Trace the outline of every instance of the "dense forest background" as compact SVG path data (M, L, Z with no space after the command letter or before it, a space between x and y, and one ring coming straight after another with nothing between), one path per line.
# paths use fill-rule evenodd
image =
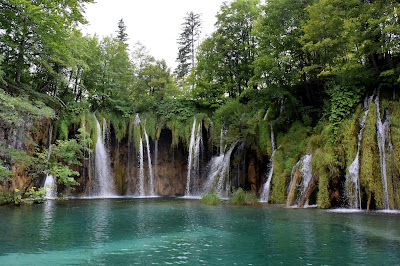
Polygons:
M265 5L256 0L239 0L223 4L217 16L216 31L199 44L200 16L192 12L183 22L183 32L178 41L181 48L177 54L178 68L173 72L163 60L154 59L140 43L129 49L123 21L116 25L116 35L101 39L96 36L84 36L78 29L80 25L86 23L83 8L93 0L45 1L5 0L0 2L0 125L2 130L0 148L0 179L7 183L18 175L21 169L33 179L48 171L58 177L59 183L69 187L75 185L77 173L69 166L79 164L85 152L92 150L96 140L95 123L91 114L106 118L112 126L117 139L122 139L134 130L134 119L137 113L145 117L147 132L153 139L159 137L160 128L167 127L173 132L173 144L188 143L193 117L212 120L215 134L219 136L221 128L226 129L226 143L241 141L259 157L271 155L270 129L274 129L278 148L274 162L275 166L271 202L284 202L286 190L285 178L299 158L311 150L314 154L313 167L319 174L318 205L327 208L333 200L328 190L335 178L343 175L357 152L358 119L366 96L381 95L382 117L390 109L393 137L400 132L400 107L397 100L400 77L399 51L400 45L400 3L394 0L378 1L354 0L269 0ZM370 180L373 174L361 172L361 182L368 196L373 194L379 206L379 186ZM40 142L41 126L47 129L52 122L56 138L50 154L46 143ZM365 157L363 171L373 172L374 158ZM364 149L377 150L372 145L365 141ZM33 127L36 134L24 134ZM365 131L366 138L375 136Z

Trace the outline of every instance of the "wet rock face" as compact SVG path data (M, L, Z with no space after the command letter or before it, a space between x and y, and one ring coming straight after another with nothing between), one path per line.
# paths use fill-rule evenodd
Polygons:
M158 160L154 164L156 171L155 176L156 184L156 188L157 194L164 196L167 195L183 195L185 191L186 182L187 164L187 155L181 143L176 149L171 148L172 136L171 131L163 129L161 133L159 141Z
M257 176L256 167L255 158L253 157L251 157L248 168L248 181L250 184L252 193L257 191L256 182L257 184Z

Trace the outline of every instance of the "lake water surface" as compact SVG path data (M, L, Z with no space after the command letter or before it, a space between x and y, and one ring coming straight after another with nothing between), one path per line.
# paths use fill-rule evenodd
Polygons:
M400 264L400 215L374 212L350 213L339 213L313 209L289 209L277 206L266 205L260 206L235 206L224 204L216 206L203 205L200 200L180 199L160 199L124 199L49 201L44 204L18 207L0 206L0 265L46 265L63 264L74 265L101 264L114 265L129 264L150 265L154 264L221 265L258 265L295 264L299 265L377 264Z

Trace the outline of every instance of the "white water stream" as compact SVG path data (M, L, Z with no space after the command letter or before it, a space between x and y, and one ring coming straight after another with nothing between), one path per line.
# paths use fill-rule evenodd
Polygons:
M104 137L104 131L102 135L101 127L95 115L94 116L96 121L97 129L97 139L95 153L95 165L96 169L95 174L97 182L96 186L94 190L95 196L104 197L111 197L116 195L114 183L114 179L111 167L109 155L104 142L103 135Z

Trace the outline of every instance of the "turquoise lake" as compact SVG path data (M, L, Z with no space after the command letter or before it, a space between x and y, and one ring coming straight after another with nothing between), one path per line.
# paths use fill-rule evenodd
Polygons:
M0 206L0 265L52 265L56 264L77 265L158 265L176 264L199 265L265 265L288 264L304 265L379 264L395 265L400 263L400 214L370 212L352 213L339 213L315 209L289 209L278 206L267 205L257 206L235 206L224 204L214 206L204 205L199 200L160 198L158 199L124 199L49 201L40 205L16 207Z

